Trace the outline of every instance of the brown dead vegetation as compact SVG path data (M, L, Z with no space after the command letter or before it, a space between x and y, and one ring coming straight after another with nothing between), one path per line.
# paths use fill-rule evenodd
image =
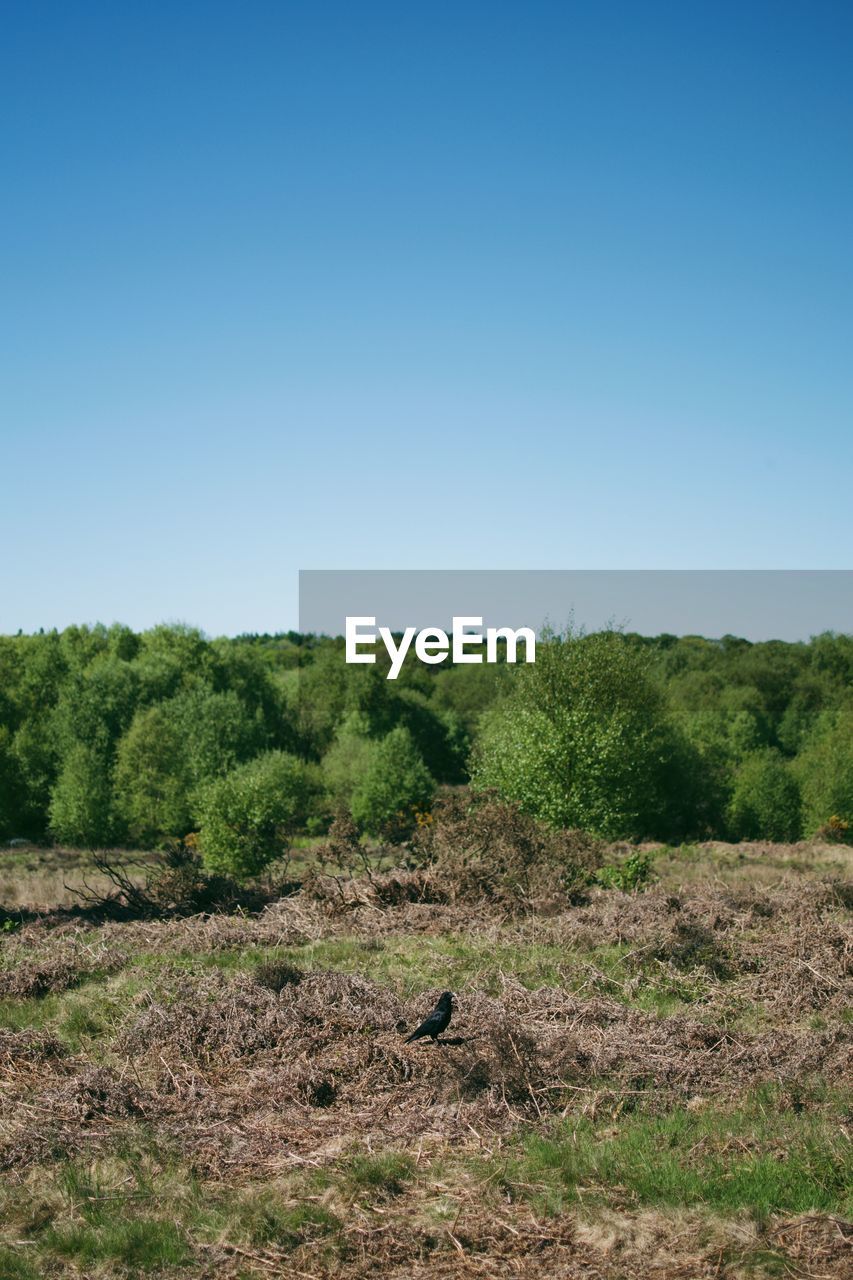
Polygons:
M853 980L853 933L845 884L827 877L665 883L634 895L586 887L582 896L546 878L535 887L512 869L496 893L479 880L484 851L468 850L457 877L441 851L421 869L323 879L258 911L92 922L54 915L31 921L3 940L0 995L15 1004L67 992L70 1000L123 981L101 1038L69 1044L57 1030L0 1029L0 1168L23 1185L38 1170L105 1156L137 1131L214 1186L240 1189L335 1165L353 1150L409 1152L418 1171L434 1160L490 1159L498 1175L503 1152L517 1136L563 1117L665 1113L675 1104L694 1108L734 1106L745 1091L767 1081L795 1108L810 1080L836 1084L853 1079L853 1026L846 1019ZM485 1277L508 1275L598 1280L740 1276L740 1257L763 1250L792 1275L849 1275L851 1230L824 1214L775 1219L760 1233L754 1222L621 1208L591 1216L576 1211L546 1217L516 1200L489 1204L464 1177L446 1187L453 1215L435 1222L422 1212L426 1173L389 1202L328 1203L343 1223L337 1249L327 1257L310 1242L292 1250L228 1242L198 1244L192 1276ZM487 992L473 980L460 986L457 1012L443 1042L406 1045L404 1035L434 1002L439 988L407 990L401 984L310 965L310 944L358 938L369 956L400 938L440 938L475 937L484 954L535 945L565 956L565 978L525 986L507 964ZM649 981L691 993L671 1014L638 1004L636 996ZM223 960L276 948L309 948L299 963L278 955L244 968L216 967ZM601 947L619 950L606 972L591 956ZM211 956L217 965L184 964Z

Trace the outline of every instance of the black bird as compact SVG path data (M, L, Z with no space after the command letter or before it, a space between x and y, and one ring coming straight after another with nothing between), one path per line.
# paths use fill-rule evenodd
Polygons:
M404 1042L408 1043L429 1036L433 1041L446 1030L450 1022L453 1009L453 993L448 991L441 995L434 1010L428 1016Z

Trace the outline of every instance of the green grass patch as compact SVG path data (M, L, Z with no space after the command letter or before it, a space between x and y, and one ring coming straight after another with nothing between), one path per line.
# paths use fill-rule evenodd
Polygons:
M646 1207L705 1207L721 1213L749 1212L762 1221L771 1213L833 1212L848 1216L853 1210L853 1151L830 1110L816 1112L783 1106L781 1097L761 1088L739 1107L729 1111L676 1108L661 1117L636 1113L621 1117L618 1127L581 1118L563 1124L547 1135L537 1134L527 1137L521 1155L507 1166L505 1185L536 1201L543 1212L558 1210L568 1203L625 1203Z
M415 1175L415 1160L406 1153L391 1151L377 1154L360 1153L351 1157L342 1168L344 1182L355 1194L369 1193L372 1197L399 1195Z
M198 1246L228 1242L248 1249L269 1246L289 1252L307 1244L326 1253L335 1251L342 1222L324 1202L318 1174L299 1172L270 1184L238 1188L201 1181L176 1153L157 1143L156 1136L137 1126L133 1134L119 1137L111 1154L90 1162L66 1161L32 1171L27 1184L10 1185L0 1196L0 1234L28 1239L26 1252L0 1244L0 1277L52 1274L58 1260L67 1260L88 1274L143 1276L187 1265L198 1257ZM350 1185L351 1169L340 1175L340 1185ZM385 1168L386 1182L394 1169Z
M65 991L36 997L0 999L0 1026L13 1030L47 1030L65 1042L72 1051L86 1050L94 1061L99 1061L127 1013L131 998L146 985L137 974L123 972L118 974L95 977L83 984Z
M120 1209L109 1219L92 1223L86 1222L48 1229L42 1238L43 1245L48 1251L60 1256L74 1259L81 1266L88 1267L104 1262L118 1262L132 1275L148 1275L169 1267L186 1265L191 1259L191 1251L183 1230L170 1219L153 1217L127 1218L126 1209Z
M254 1246L272 1245L291 1251L309 1240L317 1240L334 1235L340 1228L340 1221L333 1212L321 1203L306 1199L295 1202L287 1197L283 1189L265 1189L246 1193L239 1200L229 1222L230 1234Z
M10 997L0 998L0 1027L10 1030L41 1030L47 1027L55 1018L60 1007L60 997L52 994L47 996L22 998Z
M40 1280L44 1273L41 1269L36 1269L35 1263L29 1260L28 1255L32 1251L26 1246L21 1246L16 1248L0 1246L0 1275L6 1280Z

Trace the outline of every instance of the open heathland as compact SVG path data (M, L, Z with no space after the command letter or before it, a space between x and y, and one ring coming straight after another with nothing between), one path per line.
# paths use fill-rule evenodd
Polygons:
M147 910L117 898L94 904L101 883L82 854L23 847L8 851L3 883L15 885L0 943L0 1276L32 1277L498 1277L838 1277L853 1273L853 947L851 850L813 843L577 848L606 869L583 888L546 878L539 892L478 892L475 863L305 876L303 884L219 911ZM404 1042L444 989L456 993L456 1012L441 1041ZM129 883L142 883L145 861L128 868ZM92 891L86 902L74 898L85 880Z

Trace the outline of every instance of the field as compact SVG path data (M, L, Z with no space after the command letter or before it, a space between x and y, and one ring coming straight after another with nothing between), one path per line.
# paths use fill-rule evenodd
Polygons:
M1 853L0 884L8 917L0 954L0 1271L3 1277L490 1277L845 1277L853 1270L852 851L831 845L713 844L652 850L653 877L641 891L594 888L580 901L522 913L431 896L415 874L385 873L295 892L254 911L161 918L109 918L75 908L68 888L89 879L86 854L25 848ZM444 1043L403 1041L444 988L457 993L457 1011Z

